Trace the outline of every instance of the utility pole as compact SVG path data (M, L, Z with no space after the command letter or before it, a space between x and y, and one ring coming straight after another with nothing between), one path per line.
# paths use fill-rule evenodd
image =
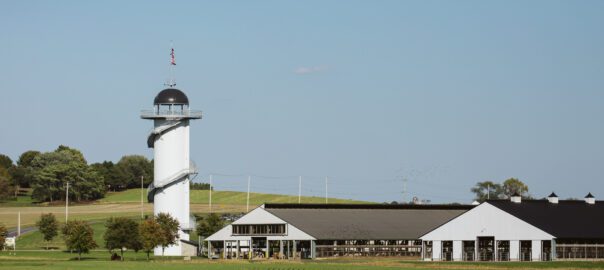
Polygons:
M247 191L247 197L246 212L249 212L249 208L250 192L251 176L248 176Z
M145 176L141 175L141 219L144 219L144 177Z
M325 177L325 203L328 204L328 177Z
M490 184L487 184L487 198L489 201L490 197Z
M407 201L407 179L405 178L402 179L403 183L403 189L402 196L403 194L402 199L403 201L402 202L404 205Z
M21 215L19 210L18 215L18 221L17 236L20 236L21 232Z
M66 198L65 215L65 222L69 221L68 220L68 205L69 201L68 197L69 191L69 182L67 182L66 189Z
M212 191L213 185L212 181L213 175L210 174L209 179L209 211L211 214L212 210Z
M302 176L299 176L299 185L298 200L298 204L302 203L301 202L301 194L302 180Z

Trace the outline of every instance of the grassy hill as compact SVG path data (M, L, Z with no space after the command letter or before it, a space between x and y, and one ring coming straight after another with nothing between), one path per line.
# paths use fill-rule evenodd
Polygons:
M212 191L212 203L216 205L245 205L247 198L247 192L225 191ZM289 195L268 194L262 193L250 193L250 206L257 206L266 203L298 203L298 197ZM140 203L141 193L140 189L131 189L129 190L112 193L108 193L105 198L102 199L98 202L109 203ZM207 204L209 200L209 190L190 190L190 204ZM324 197L312 197L304 196L300 198L302 203L324 203L325 201ZM329 198L329 203L368 203L370 202L344 199ZM144 196L146 196L146 189L145 191Z
M91 220L101 220L113 216L129 216L133 217L140 216L140 189L132 189L124 191L108 193L105 198L95 202L84 204L71 204L69 208L70 219ZM32 226L42 213L54 213L60 221L64 220L65 209L62 203L53 205L33 203L29 196L20 196L17 201L0 202L0 223L10 228L17 227L17 218L20 213L22 227ZM213 203L211 212L230 213L238 213L245 212L247 195L245 192L225 191L213 191L212 195ZM298 203L298 196L257 193L250 193L250 210L264 203ZM208 190L192 190L190 194L191 202L191 213L210 213L208 204L209 194ZM301 203L324 203L325 199L321 197L314 197L302 196ZM364 201L330 198L328 203L370 203ZM144 214L149 215L153 213L153 205L146 202L146 190L144 190Z

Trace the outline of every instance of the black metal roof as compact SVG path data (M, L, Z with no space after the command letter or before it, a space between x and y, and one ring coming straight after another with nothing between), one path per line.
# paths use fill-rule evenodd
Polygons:
M559 197L554 193L556 192L552 192L548 197L548 198Z
M431 209L454 210L467 210L472 209L475 205L449 204L376 204L307 204L284 203L264 203L264 209Z
M468 205L394 205L372 204L265 204L265 210L284 220L295 227L320 240L415 240L427 232L439 226L460 215L474 206Z
M189 105L189 101L188 98L185 93L180 90L173 88L168 88L163 90L158 93L154 100L154 105L165 104L188 105Z
M589 193L584 197L587 198L594 198L594 196L590 193Z
M508 200L491 200L486 202L542 230L558 238L567 239L604 239L604 207L604 201L598 201L594 204L589 204L583 201L573 200L561 200L557 203L551 203L546 200L524 200L520 203L515 203Z

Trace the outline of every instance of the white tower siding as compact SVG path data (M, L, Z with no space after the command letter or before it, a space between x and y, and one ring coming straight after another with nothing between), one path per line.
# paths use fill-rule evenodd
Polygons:
M189 120L180 120L183 121L179 126L171 129L164 133L155 141L154 148L154 186L160 186L164 185L172 178L184 170L189 170L190 163L189 158ZM181 228L189 228L189 181L188 176L184 180L169 186L160 191L155 194L154 203L154 214L167 213L179 221ZM182 254L180 240L177 244L166 248L163 254L169 256L178 256ZM154 122L156 128L170 123L171 121L156 119ZM179 229L180 239L189 240L189 233ZM158 246L155 250L155 255L162 255L162 249Z

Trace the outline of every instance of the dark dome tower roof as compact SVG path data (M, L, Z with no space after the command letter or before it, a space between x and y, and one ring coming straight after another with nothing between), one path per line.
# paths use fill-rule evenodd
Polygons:
M181 91L177 89L173 88L168 88L163 90L158 93L154 100L154 105L167 104L189 105L189 101L187 96Z

